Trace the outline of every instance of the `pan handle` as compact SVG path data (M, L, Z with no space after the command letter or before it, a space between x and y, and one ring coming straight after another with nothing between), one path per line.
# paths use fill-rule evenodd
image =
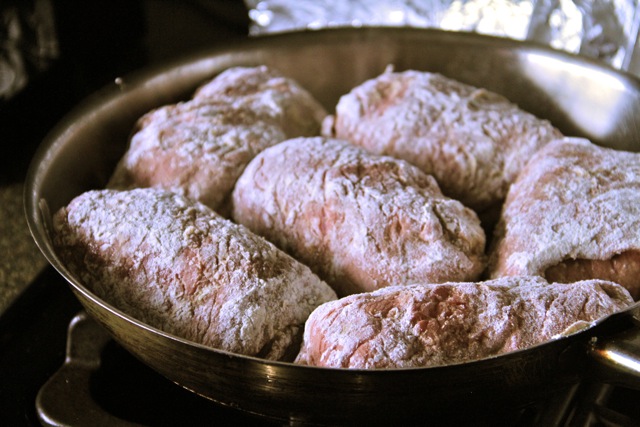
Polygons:
M588 352L593 364L593 369L591 373L601 382L628 387L634 389L640 390L640 320L636 317L631 317L633 323L632 327L616 334L604 337L593 337L589 343Z
M36 405L39 420L44 427L60 427L74 425L92 425L126 427L142 427L141 425L124 420L111 415L91 398L90 387L91 376L100 366L101 353L111 337L100 327L89 318L86 312L82 311L73 318L69 326L65 362L60 368L42 387L37 394Z

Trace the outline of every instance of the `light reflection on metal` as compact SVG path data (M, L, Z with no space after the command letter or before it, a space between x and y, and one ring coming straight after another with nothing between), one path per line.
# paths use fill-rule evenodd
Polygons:
M522 40L529 40L549 45L553 48L597 58L617 68L628 69L636 44L640 22L640 12L637 0L397 0L350 0L337 2L330 0L245 0L251 22L250 31L252 35L310 29L314 30L329 27L350 26L354 27L371 26L405 26L423 28L435 28L454 31L467 31Z
M613 336L600 338L592 338L590 345L590 351L592 358L596 362L594 373L598 376L605 378L610 375L610 371L617 373L609 378L609 382L634 388L640 388L640 361L637 356L640 354L640 330L635 326Z
M264 375L266 379L268 384L271 384L277 381L278 373L276 369L272 366L268 365L263 365L262 367L264 371Z
M611 114L623 114L628 107L624 100L624 94L627 89L621 81L602 69L589 68L581 64L568 64L560 59L556 59L551 56L530 53L526 55L526 66L522 67L523 72L533 78L540 75L547 75L547 79L538 79L538 84L548 93L563 93L564 96L555 98L556 105L568 114L577 126L587 135L598 140L606 139L616 132L617 125L611 120ZM580 101L580 94L586 94L590 97L599 101L588 105Z
M604 358L617 365L624 367L629 370L640 374L640 362L637 358L634 358L622 353L611 351L605 349L605 350L600 351L600 355Z

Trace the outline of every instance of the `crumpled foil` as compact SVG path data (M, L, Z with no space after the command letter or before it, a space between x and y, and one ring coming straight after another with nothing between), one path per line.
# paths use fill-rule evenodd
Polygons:
M345 26L402 26L473 32L522 40L529 40L547 44L554 48L599 59L616 68L626 70L630 68L637 39L640 16L637 0L380 0L375 2L368 0L245 0L251 22L250 35Z

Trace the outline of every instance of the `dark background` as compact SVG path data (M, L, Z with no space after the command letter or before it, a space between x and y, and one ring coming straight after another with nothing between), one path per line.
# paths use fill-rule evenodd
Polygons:
M0 98L0 185L22 181L33 153L48 131L66 113L83 98L118 77L140 68L162 62L207 47L223 44L247 36L249 23L248 13L242 0L190 0L178 1L166 0L3 0L0 4L0 16L4 25L0 33L0 55L19 55L24 67L22 71L28 80L25 87L9 98ZM35 12L39 1L49 3L54 24L57 52L46 54L38 44L38 24ZM6 45L9 37L13 38L11 45Z

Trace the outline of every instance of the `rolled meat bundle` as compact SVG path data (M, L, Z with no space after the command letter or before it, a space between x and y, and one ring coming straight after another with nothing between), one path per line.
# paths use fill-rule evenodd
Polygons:
M585 139L577 138L563 138L549 144L535 155L511 188L491 247L489 274L494 278L506 276L529 274L541 275L552 281L568 282L594 278L614 281L626 287L636 300L640 297L640 154L600 147Z
M312 136L320 134L321 124L327 115L326 111L310 93L294 79L284 76L276 70L267 66L262 65L253 67L234 67L227 69L211 80L200 86L194 94L193 99L201 101L218 101L223 100L232 104L244 106L253 111L260 117L270 117L274 119L289 138L299 136Z
M335 116L328 118L323 131L339 138L348 140L374 153L394 156L410 162L435 177L444 194L460 201L491 220L494 212L496 216L510 185L532 154L551 140L562 136L550 123L526 112L496 93L462 83L439 74L412 70L395 73L390 69L378 77L368 80L341 97L336 107Z
M485 235L476 214L457 201L442 195L434 179L408 163L391 157L374 155L344 141L327 138L294 138L265 150L252 160L238 181L233 194L233 219L266 238L310 267L342 296L376 289L391 285L417 281L433 281L476 280L485 267Z
M53 241L57 254L71 273L98 296L122 311L149 325L191 341L231 352L273 359L292 359L298 351L303 325L311 311L320 304L336 298L335 293L306 267L272 245L244 228L224 219L202 204L164 190L150 189L136 189L128 191L96 190L83 193L57 212L53 219Z
M370 369L428 367L467 362L537 345L564 333L574 332L606 316L628 307L633 301L624 288L612 282L595 280L566 284L549 284L542 278L535 276L520 276L475 283L420 284L390 287L373 292L354 295L321 305L311 315L306 323L302 348L295 363L324 367Z
M229 197L236 180L248 162L258 153L267 147L292 137L319 135L322 120L326 115L324 108L305 90L295 82L264 66L252 68L233 68L225 71L199 89L192 100L164 106L149 112L139 119L133 132L128 149L119 162L107 186L114 189L128 189L140 187L164 188L198 200L225 216L229 214Z

